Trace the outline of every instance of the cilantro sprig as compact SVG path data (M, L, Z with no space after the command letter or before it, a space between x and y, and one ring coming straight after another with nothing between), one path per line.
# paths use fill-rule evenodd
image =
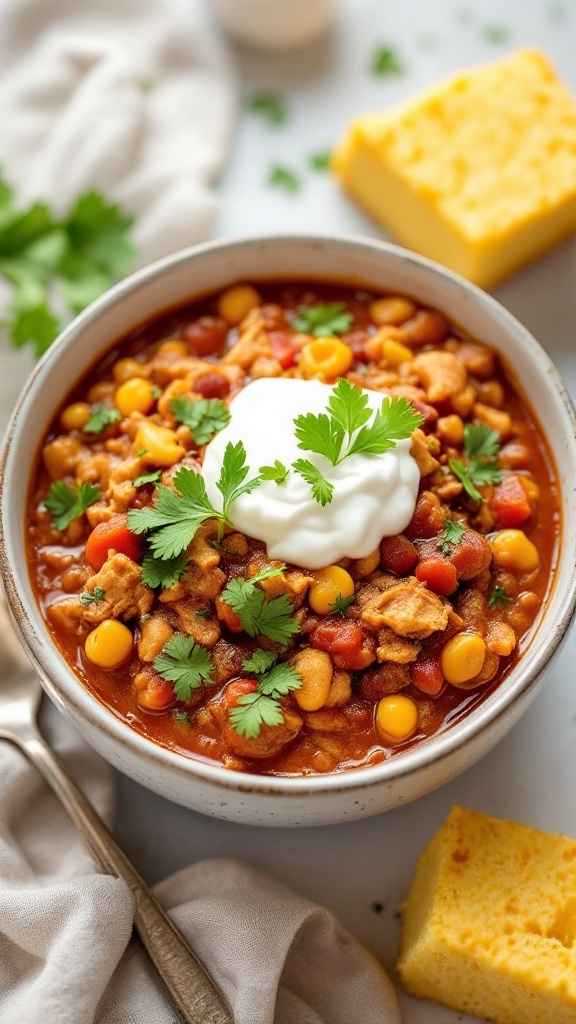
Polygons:
M38 358L46 351L60 330L60 316L55 310L58 300L73 314L77 313L128 271L136 253L127 238L133 220L98 192L90 191L81 196L67 213L59 218L44 202L35 202L25 208L17 208L11 187L0 176L0 275L13 288L6 319L13 345L18 348L31 343Z
M352 314L347 311L345 303L341 302L335 302L327 304L321 303L307 307L302 307L293 321L292 325L296 331L318 337L329 337L344 333L349 330L353 321Z
M254 94L250 99L248 105L250 111L266 120L270 125L279 125L287 121L288 113L285 101L279 94L266 92Z
M264 590L256 585L260 582L280 575L285 567L283 566L265 569L249 579L238 578L230 580L222 593L222 600L231 607L238 617L246 633L252 637L263 636L286 647L290 639L300 628L298 620L294 617L294 609L289 594L268 598Z
M225 448L221 473L216 485L223 498L222 510L215 509L208 496L203 478L187 467L181 467L173 477L174 489L161 485L156 488L152 507L130 510L128 514L128 528L136 534L148 534L152 555L159 559L167 560L176 558L188 547L202 524L211 518L218 522L218 541L222 540L224 525L233 526L229 518L230 507L241 494L250 493L260 482L260 476L246 481L249 469L246 460L246 452L242 441L234 445L230 441Z
M230 421L230 412L225 403L218 399L204 399L192 400L184 396L177 396L170 400L169 407L177 422L184 424L189 428L196 445L201 446L207 444L215 434L228 425Z
M494 608L498 605L502 605L506 606L514 603L512 598L508 594L506 589L496 583L493 587L488 599L489 608Z
M62 481L53 481L44 502L45 507L53 517L55 528L59 531L65 531L72 521L79 517L94 503L101 497L101 491L99 487L89 482L71 486Z
M279 188L290 194L295 194L301 189L301 180L297 173L289 167L278 164L273 164L269 170L267 180L268 185Z
M170 588L178 582L187 567L187 558L182 554L170 559L162 559L147 553L142 560L142 582L153 589L159 586Z
M347 609L355 600L355 596L344 597L340 592L330 606L333 610L334 614L338 614L343 618L345 618L345 613Z
M449 463L450 468L462 483L467 494L476 501L481 502L485 500L478 488L487 484L499 484L502 478L499 465L496 457L500 449L500 436L498 432L483 424L466 424L464 428L464 452L467 462L451 459Z
M214 669L208 649L195 642L193 638L177 632L165 644L161 653L154 658L153 665L156 672L164 679L172 683L175 695L179 701L186 702L190 700L192 691L203 685L211 685Z
M274 464L269 466L261 466L259 471L262 480L275 482L279 485L283 484L286 480L291 470L280 461L275 459Z
M110 425L121 420L121 415L118 409L106 406L102 403L98 402L91 407L91 415L82 428L83 433L94 434L101 434Z
M271 726L282 725L284 718L279 699L302 685L301 676L294 667L285 662L278 662L277 655L257 649L250 658L244 661L242 670L258 677L257 689L252 693L241 695L237 700L236 705L229 710L230 723L237 733L247 738L258 738L263 723Z
M440 535L436 546L444 555L448 557L452 554L452 550L454 546L459 546L466 531L466 527L454 520L448 518L445 522L444 529Z
M80 596L81 603L84 607L88 607L94 604L100 603L105 598L105 590L99 586L95 586L92 592L84 590Z

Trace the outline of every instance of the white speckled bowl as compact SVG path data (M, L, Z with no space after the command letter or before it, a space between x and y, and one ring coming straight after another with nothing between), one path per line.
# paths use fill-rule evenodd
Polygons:
M394 246L361 239L290 236L252 239L202 245L164 259L135 274L103 296L72 323L38 365L24 389L9 428L2 461L1 570L11 610L21 638L53 702L97 750L117 768L145 786L181 804L223 819L262 825L318 825L375 814L422 795L463 771L498 742L518 719L537 692L570 624L576 603L576 454L574 409L557 372L546 353L522 325L493 298L438 265ZM131 328L165 310L238 280L269 278L330 278L408 294L442 311L472 335L500 351L545 428L558 471L562 495L563 529L556 579L529 645L502 685L460 723L393 760L367 768L311 778L274 778L233 772L182 756L152 743L116 718L82 686L54 645L39 612L28 576L24 548L24 515L33 456L56 409L86 370Z

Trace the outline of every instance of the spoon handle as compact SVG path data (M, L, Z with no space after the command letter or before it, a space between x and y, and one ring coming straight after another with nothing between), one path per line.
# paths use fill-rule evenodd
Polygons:
M57 758L35 729L31 729L25 734L14 738L41 773L69 815L101 871L124 879L131 889L135 904L135 927L149 956L165 984L186 1024L233 1024L233 1018L224 1001L193 951L114 839L86 797L70 778Z

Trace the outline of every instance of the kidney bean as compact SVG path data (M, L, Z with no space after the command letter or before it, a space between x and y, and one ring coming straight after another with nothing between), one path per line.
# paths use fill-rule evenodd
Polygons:
M182 339L197 356L202 357L216 353L225 342L228 328L226 323L222 318L214 316L201 316L196 320L190 322L184 326L181 333Z
M208 399L213 398L221 399L226 397L230 391L230 382L221 374L214 372L208 372L197 377L194 383L193 388L194 392L199 394Z

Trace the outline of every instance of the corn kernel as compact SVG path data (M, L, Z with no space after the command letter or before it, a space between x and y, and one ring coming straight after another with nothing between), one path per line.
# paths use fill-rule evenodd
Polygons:
M416 732L418 724L418 711L415 702L411 699L401 694L396 694L382 698L378 703L376 715L376 723L379 734L384 741L393 744L401 743L409 739Z
M88 636L85 643L85 654L89 661L101 668L112 669L117 667L128 659L133 650L133 636L128 627L115 619L105 619Z
M410 300L401 296L389 296L377 300L371 303L369 310L371 319L377 326L392 325L398 326L414 316L416 309L415 304Z
M460 633L453 637L444 645L441 655L441 666L444 677L451 685L458 686L470 681L480 673L484 664L486 653L486 644L484 640L479 634L471 633Z
M73 430L81 430L91 415L91 407L88 403L82 402L78 402L70 405L65 408L61 414L60 421L63 429L69 432Z
M141 377L143 372L143 365L133 358L127 357L115 362L112 368L112 376L117 383L121 384L134 377Z
M134 444L137 451L143 450L142 459L144 463L164 467L170 467L180 460L185 453L185 449L178 444L176 432L170 429L148 422L143 425L137 432Z
M331 565L314 573L314 580L309 591L309 603L311 607L317 614L326 615L334 612L334 603L338 597L346 598L354 595L355 587L352 577L346 570L336 565Z
M490 544L494 563L499 567L504 568L516 573L526 573L537 569L539 565L539 555L536 547L521 529L504 529L495 534L490 540Z
M403 362L411 361L414 357L412 351L405 345L393 339L384 339L382 347L382 357L393 367L399 367Z
M329 337L316 339L306 344L302 350L299 363L299 368L305 378L310 379L320 376L329 379L334 379L345 374L352 364L353 354L350 348L338 338Z
M261 299L257 291L251 285L236 285L222 293L218 301L218 314L230 326L237 326L255 306L260 305Z
M173 339L162 342L155 353L160 356L168 356L172 355L177 356L185 356L189 354L189 351L185 343L179 340Z
M152 410L156 400L155 390L150 381L141 377L133 377L120 385L115 394L115 403L122 416L128 416L135 411L145 415Z

